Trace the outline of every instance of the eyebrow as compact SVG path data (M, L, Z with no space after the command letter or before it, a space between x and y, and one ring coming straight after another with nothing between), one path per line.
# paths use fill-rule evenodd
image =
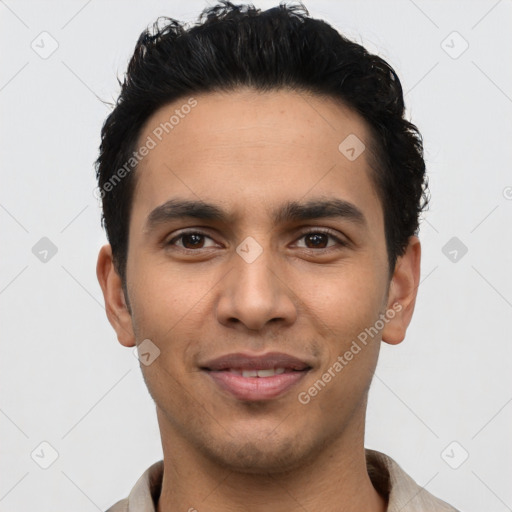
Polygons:
M311 220L325 218L338 218L350 221L362 227L367 227L367 221L362 211L353 204L345 200L335 199L315 199L304 202L290 201L279 207L272 212L272 217L275 224L283 224L289 222ZM216 205L201 201L178 199L171 199L156 208L148 215L144 231L149 232L162 224L181 219L190 218L206 221L215 221L227 223L233 222L234 216Z

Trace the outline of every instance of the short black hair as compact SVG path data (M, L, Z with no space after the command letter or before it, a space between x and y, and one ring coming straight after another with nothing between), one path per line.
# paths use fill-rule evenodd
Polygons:
M428 187L424 163L422 137L415 125L405 119L405 108L402 88L398 76L389 64L360 45L347 39L324 21L311 18L303 3L285 4L263 11L249 4L235 5L227 0L204 10L195 24L188 27L175 19L162 17L140 35L130 62L115 106L102 127L100 151L96 164L96 173L103 210L102 222L112 248L114 264L125 288L129 224L135 184L136 162L133 155L144 124L157 110L169 103L194 94L222 91L228 92L247 87L263 92L284 89L312 93L338 100L356 112L366 121L371 137L373 180L382 203L389 267L392 274L397 258L403 254L410 238L418 231L419 215L428 203Z

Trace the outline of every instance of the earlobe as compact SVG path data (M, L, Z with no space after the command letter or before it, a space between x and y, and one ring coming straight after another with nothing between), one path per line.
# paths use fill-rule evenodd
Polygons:
M117 272L113 263L112 252L111 246L108 244L102 247L99 252L96 270L97 278L103 293L107 318L117 334L117 338L122 345L129 347L135 346L135 338L132 325L130 312L125 300L121 278Z
M388 316L389 320L385 326L382 333L382 340L390 344L397 344L403 341L405 335L413 314L419 284L421 256L421 247L420 242L417 236L412 236L403 255L398 258L390 284L387 305Z

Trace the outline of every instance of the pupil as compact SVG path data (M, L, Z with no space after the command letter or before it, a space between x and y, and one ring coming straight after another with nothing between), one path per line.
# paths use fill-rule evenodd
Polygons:
M325 234L319 233L315 233L317 234L313 234L307 235L306 240L311 242L313 247L325 246L327 236Z
M183 245L187 248L195 248L200 245L203 240L203 236L198 234L188 234L190 235L185 235L183 238ZM193 247L188 247L186 246L190 245Z

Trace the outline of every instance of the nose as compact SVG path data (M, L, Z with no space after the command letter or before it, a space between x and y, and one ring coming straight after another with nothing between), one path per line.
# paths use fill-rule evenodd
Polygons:
M249 263L237 255L234 255L232 271L228 272L221 285L222 289L217 305L217 319L221 324L231 327L241 327L253 331L260 331L270 324L280 324L285 327L294 323L297 317L297 309L293 299L293 293L286 281L286 277L277 265L273 263L269 250L265 250L256 260Z

